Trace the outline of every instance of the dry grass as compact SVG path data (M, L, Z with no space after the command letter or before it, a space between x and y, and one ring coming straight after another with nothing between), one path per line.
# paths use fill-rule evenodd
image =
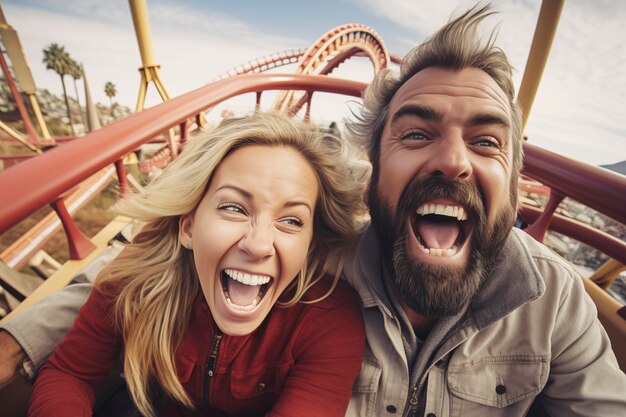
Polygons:
M77 226L86 236L91 238L115 217L110 208L117 199L117 181L114 181L95 198L73 216L75 222ZM5 249L31 228L52 210L52 207L44 207L0 236L0 252ZM69 259L69 254L67 242L64 231L60 230L52 236L42 249L48 253L58 261L62 263Z

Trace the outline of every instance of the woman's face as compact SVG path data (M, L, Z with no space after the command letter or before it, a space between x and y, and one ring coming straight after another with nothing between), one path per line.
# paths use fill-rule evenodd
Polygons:
M289 147L250 145L239 149L227 156L215 170L207 191L195 211L181 218L180 237L182 245L192 244L195 264L203 293L216 323L226 335L243 335L250 333L259 326L283 291L296 277L306 259L313 233L314 212L318 194L318 184L315 171L299 152Z

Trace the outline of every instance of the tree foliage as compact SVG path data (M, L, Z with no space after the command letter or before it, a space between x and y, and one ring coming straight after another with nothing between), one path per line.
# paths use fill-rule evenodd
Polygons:
M104 88L104 91L107 96L110 100L110 106L112 115L113 113L113 98L116 96L117 92L116 87L114 83L110 81L106 81Z
M72 68L72 63L74 62L64 47L56 43L53 43L43 50L43 58L42 62L46 65L46 69L55 71L60 76L63 88L63 92L72 134L76 137L76 133L72 121L72 115L65 84L64 77L65 75L69 75Z

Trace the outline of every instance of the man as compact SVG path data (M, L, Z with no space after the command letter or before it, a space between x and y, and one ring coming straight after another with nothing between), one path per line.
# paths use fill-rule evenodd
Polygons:
M476 26L490 14L488 6L472 9L449 23L404 58L399 77L382 71L366 90L364 109L352 129L368 150L374 168L367 198L373 223L364 234L348 277L362 298L368 346L349 410L349 416L525 416L537 395L551 416L617 416L626 413L626 377L619 369L607 337L597 319L594 304L585 293L580 277L563 261L520 230L512 230L517 208L517 181L522 161L520 108L515 104L510 64L502 51L492 45L493 35L486 44L479 39Z
M502 51L480 41L475 28L489 13L489 7L471 10L451 22L404 58L399 79L389 72L380 72L366 92L364 110L351 128L369 150L374 169L368 196L373 223L364 234L346 277L361 295L367 334L367 350L348 411L348 416L524 416L537 395L552 416L618 416L626 411L626 376L619 370L606 335L596 317L596 311L579 278L566 263L519 230L512 230L517 204L517 179L522 161L520 112L515 103L510 66Z

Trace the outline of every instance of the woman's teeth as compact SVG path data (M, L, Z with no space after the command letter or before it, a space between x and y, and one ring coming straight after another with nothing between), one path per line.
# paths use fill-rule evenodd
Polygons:
M254 309L258 304L260 301L260 297L257 296L252 302L251 304L243 306L239 305L233 303L227 294L225 298L227 303L231 308L242 311L250 311Z
M250 274L232 269L226 269L223 271L224 277L222 284L225 298L227 303L231 308L242 311L249 311L254 309L260 302L264 296L267 285L270 281L271 277L263 275ZM231 295L229 289L233 285L236 292ZM233 298L236 298L239 303L233 302ZM229 282L230 279L234 281L231 285ZM248 301L252 295L251 301ZM238 297L233 297L235 294ZM254 291L257 292L255 296Z
M224 271L228 276L234 280L243 284L248 285L254 286L266 284L270 281L271 277L262 275L256 275L250 274L232 269L225 269Z

